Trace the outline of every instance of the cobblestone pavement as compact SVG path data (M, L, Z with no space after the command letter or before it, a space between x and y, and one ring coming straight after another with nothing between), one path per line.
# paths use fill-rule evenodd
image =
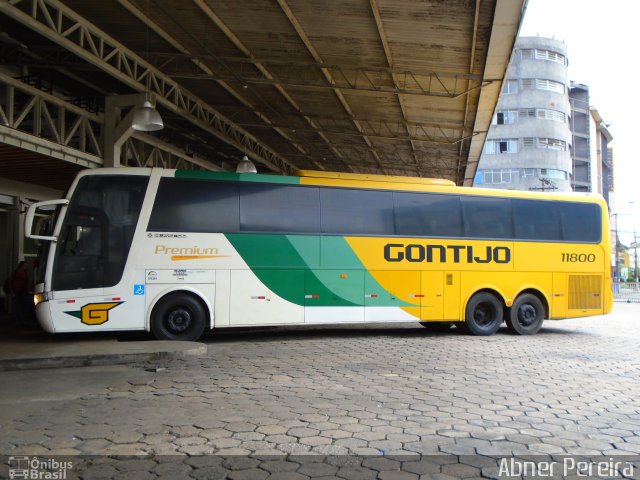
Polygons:
M528 338L511 335L504 329L493 337L472 337L454 333L431 333L419 326L279 330L260 333L222 333L206 338L208 355L171 363L0 373L0 455L70 456L80 467L66 478L228 478L232 479L377 478L472 478L491 475L497 471L497 456L566 455L590 457L640 455L640 304L615 304L613 315L546 323L539 334ZM0 477L9 475L6 464L0 468ZM123 461L121 455L144 456Z

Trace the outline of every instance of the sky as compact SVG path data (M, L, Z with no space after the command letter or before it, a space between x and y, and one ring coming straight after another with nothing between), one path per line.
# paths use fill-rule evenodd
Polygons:
M640 27L640 2L631 0L529 0L519 34L523 36L541 36L560 40L567 44L570 80L589 85L591 106L597 109L613 137L611 144L614 152L614 199L613 204L617 219L619 235L623 244L628 245L633 241L634 228L640 243L640 94L636 83L640 75L640 62L637 50Z

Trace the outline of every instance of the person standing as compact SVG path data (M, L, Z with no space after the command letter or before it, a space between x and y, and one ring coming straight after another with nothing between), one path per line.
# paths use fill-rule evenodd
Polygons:
M13 297L13 308L15 321L19 324L24 324L29 321L30 309L29 282L26 261L20 261L17 268L12 274L10 283L11 293Z

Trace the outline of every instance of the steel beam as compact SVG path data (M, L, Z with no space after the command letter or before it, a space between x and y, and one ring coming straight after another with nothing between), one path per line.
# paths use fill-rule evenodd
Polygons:
M71 147L66 146L38 136L27 133L0 125L0 143L10 145L53 158L66 161L87 168L96 168L102 166L102 158L97 156L86 153Z
M121 161L123 165L133 167L156 167L191 170L224 171L223 167L208 160L189 155L174 146L161 141L150 135L139 132L136 132L125 141L122 147Z
M248 152L253 158L275 171L286 172L293 170L293 165L255 137L232 122L199 98L94 25L57 0L0 0L0 12L1 12L77 55L84 60L108 73L135 91L143 92L147 89L157 95L158 103L239 150Z
M316 62L321 63L322 59L291 9L285 0L277 0L279 5L308 51ZM350 118L354 117L353 112L350 106L341 90L335 86L336 82L331 72L327 69L321 69L322 74L326 80L346 112ZM386 174L388 174L383 164L380 160L371 141L366 135L362 127L357 121L353 121L353 124L362 135L362 138L371 149L371 153L374 157L380 170Z
M192 55L184 45L154 22L150 17L137 7L127 0L116 0L126 9L169 44L181 53L161 54L154 54L150 57L157 58L164 66L169 66L177 59L186 58L197 73L213 76L213 72L206 62L212 59L212 55ZM217 83L231 95L241 103L251 110L257 117L268 125L273 126L272 122L269 117L260 111L226 81L222 79L216 79ZM307 153L297 143L294 139L290 138L284 130L274 127L277 132L297 149L303 153ZM190 34L186 29L185 33Z

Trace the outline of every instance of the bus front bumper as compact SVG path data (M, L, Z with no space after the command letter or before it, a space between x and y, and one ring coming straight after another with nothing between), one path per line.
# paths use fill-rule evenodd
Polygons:
M50 304L45 293L35 293L34 296L35 312L38 322L43 329L44 330L49 333L55 333L55 328L54 328L51 316Z

